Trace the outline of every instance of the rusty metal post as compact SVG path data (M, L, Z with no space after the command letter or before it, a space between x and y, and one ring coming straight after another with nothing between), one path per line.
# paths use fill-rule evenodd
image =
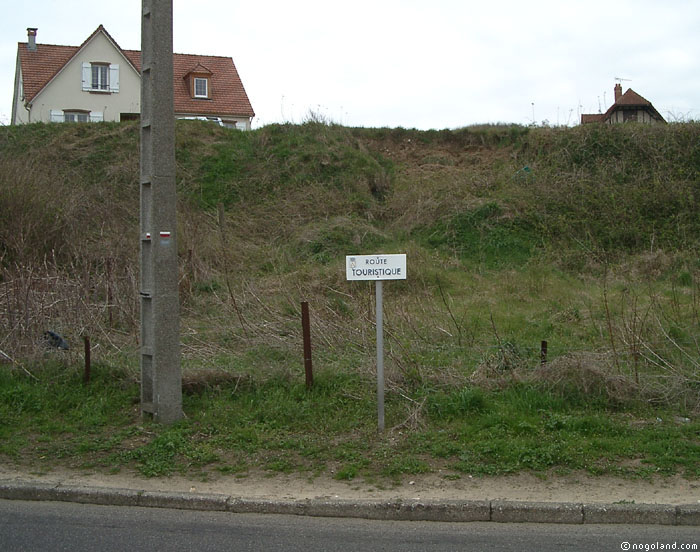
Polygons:
M84 342L84 355L85 359L84 374L84 383L87 384L90 382L91 374L91 349L90 340L89 336L85 335L83 336Z
M109 328L113 328L113 300L112 277L112 261L111 257L106 259L107 293L107 308L108 312Z
M544 366L547 362L548 342L542 339L541 344L541 365Z
M309 306L307 301L303 301L301 304L302 310L302 321L303 343L304 361L306 381L307 390L311 388L313 384L312 357L311 352L310 324L309 311Z

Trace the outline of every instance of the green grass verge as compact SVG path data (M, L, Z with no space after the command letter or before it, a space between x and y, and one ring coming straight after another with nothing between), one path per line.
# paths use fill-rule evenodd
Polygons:
M254 469L274 473L326 474L337 479L398 480L401 476L441 470L449 476L509 474L526 470L537 472L582 470L594 474L638 476L679 473L688 477L700 476L700 423L667 409L654 409L638 403L621 404L572 392L565 396L531 384L515 385L497 392L471 387L449 390L418 389L410 398L387 391L387 432L377 434L373 383L351 374L326 372L317 375L313 389L281 377L258 381L248 379L213 384L184 395L185 419L169 428L141 421L136 402L139 386L125 373L106 366L96 366L91 383L85 386L77 372L56 364L37 372L38 380L6 369L0 375L0 456L7 462L44 471L55 466L113 471L132 467L148 478L179 473L199 477L222 474L246 475Z

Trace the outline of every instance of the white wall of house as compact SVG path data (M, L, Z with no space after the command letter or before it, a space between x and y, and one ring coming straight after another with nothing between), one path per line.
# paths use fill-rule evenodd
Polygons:
M20 61L18 52L15 77L13 103L13 112L11 118L11 124L22 124L28 122L29 115L27 110L25 109L23 100L24 96L23 89L23 80Z
M99 32L77 54L45 87L33 100L29 115L23 106L19 106L16 113L19 122L52 122L52 112L55 120L59 112L78 110L89 111L93 116L92 120L120 121L120 113L140 113L140 76L103 33ZM115 78L114 66L118 66L118 91L83 91L83 64L99 63L112 65L111 81ZM21 111L24 111L25 117L19 117Z
M634 119L634 115L632 115L633 119L637 122L649 123L653 123L657 122L647 110L642 108L634 110L633 114L636 114L636 119ZM608 121L609 124L623 123L626 122L625 113L631 113L631 110L626 110L618 109L612 113L610 118ZM631 115L626 115L628 117Z
M222 126L230 128L234 128L240 130L251 130L251 117L245 117L223 116L215 113L208 114L179 112L175 112L174 116L178 119L204 119L219 123Z

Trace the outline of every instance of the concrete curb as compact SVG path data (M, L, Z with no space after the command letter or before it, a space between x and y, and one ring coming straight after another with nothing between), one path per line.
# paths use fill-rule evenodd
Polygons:
M678 525L678 507L668 505L646 504L587 504L584 511L585 518L584 522L589 523L629 524L633 523L646 524L673 525Z
M582 524L584 519L583 505L574 503L523 502L503 501L492 501L491 506L491 521L502 522L517 522Z
M525 502L497 500L469 501L349 500L313 499L297 500L277 500L249 499L219 494L208 494L60 485L20 482L0 482L0 499L36 501L60 501L102 505L131 506L245 513L300 515L319 517L340 517L384 520L468 522L477 521L532 523L595 524L647 524L700 526L700 504L677 505L635 504L604 504Z

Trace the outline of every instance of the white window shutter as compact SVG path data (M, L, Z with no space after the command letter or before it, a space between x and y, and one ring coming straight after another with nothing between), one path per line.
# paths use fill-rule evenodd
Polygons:
M91 64L85 61L82 65L82 91L88 91L92 89L92 83Z
M111 64L109 67L109 83L110 91L114 93L119 92L119 64Z
M50 110L50 121L53 122L57 122L59 123L64 122L64 114L62 110Z
M103 112L98 112L94 111L90 113L90 122L103 122Z

